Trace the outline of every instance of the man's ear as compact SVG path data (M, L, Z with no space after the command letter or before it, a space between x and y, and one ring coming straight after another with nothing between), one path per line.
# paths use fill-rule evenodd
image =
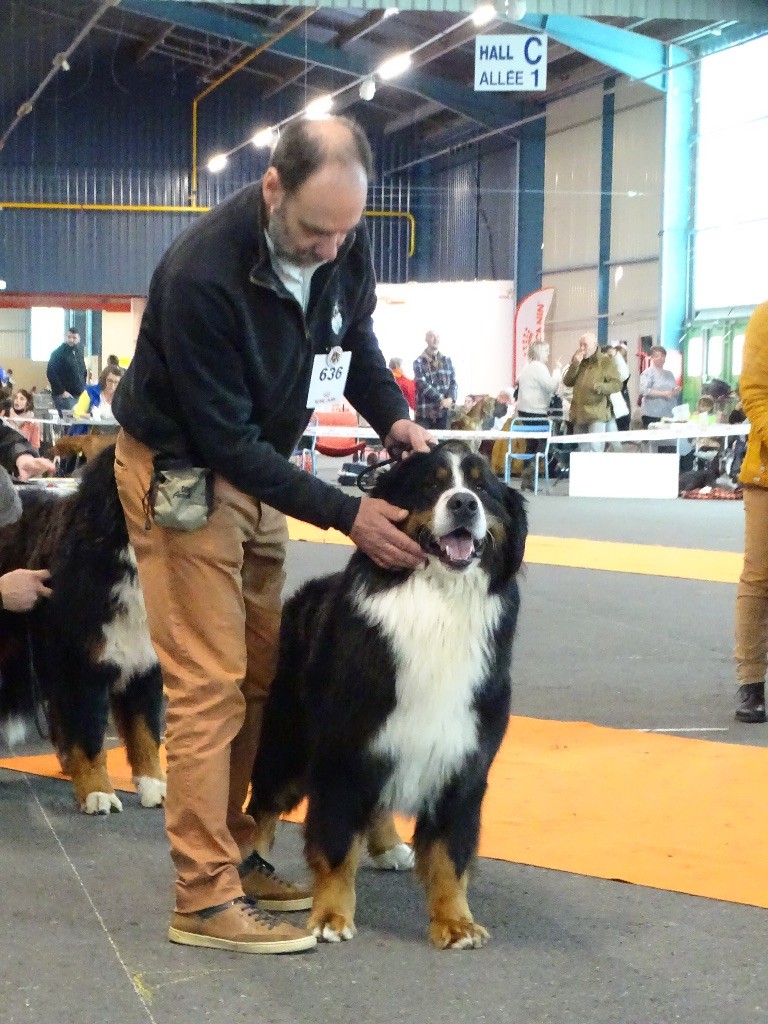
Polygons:
M275 208L280 206L283 196L283 189L280 180L279 173L275 167L270 166L267 169L262 180L262 193L265 204L269 213Z

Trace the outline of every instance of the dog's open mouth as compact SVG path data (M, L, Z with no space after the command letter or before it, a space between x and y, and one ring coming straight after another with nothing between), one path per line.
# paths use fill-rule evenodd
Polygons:
M459 528L438 538L430 534L428 544L423 545L428 552L438 557L442 563L452 568L461 569L468 567L474 559L479 557L485 540L475 538L469 531L463 528Z

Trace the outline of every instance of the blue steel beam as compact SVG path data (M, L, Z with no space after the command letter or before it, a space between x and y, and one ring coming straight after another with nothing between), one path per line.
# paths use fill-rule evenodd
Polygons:
M256 48L270 38L270 34L232 16L230 12L225 15L183 0L121 0L121 9L162 22L171 22L181 27L213 35ZM399 77L392 86L437 102L447 109L491 128L501 127L519 116L520 106L499 97L481 97L468 88L414 70ZM270 48L271 52L302 60L336 71L346 72L353 78L363 78L373 73L376 67L363 60L333 47L304 40L301 36L293 34L276 41Z
M690 54L681 47L663 43L629 31L584 18L562 15L525 15L522 19L515 21L505 18L501 12L498 17L512 25L547 34L551 38L631 78L645 81L650 86L660 91L667 91L667 71L669 67L690 60Z

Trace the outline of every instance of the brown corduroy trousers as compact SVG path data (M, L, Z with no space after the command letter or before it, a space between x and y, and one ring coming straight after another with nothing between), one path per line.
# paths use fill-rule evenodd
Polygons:
M735 621L735 655L738 683L743 684L764 682L768 658L768 489L752 486L744 487L745 534L743 567L737 590Z
M153 523L148 531L143 503L152 471L152 451L122 430L117 440L115 470L118 488L138 566L152 640L161 664L167 705L166 741L168 790L165 810L166 826L177 876L176 910L190 913L243 895L236 865L255 847L254 819L243 812L265 703L275 673L287 535L285 516L242 493L218 475L215 479L215 508L205 526L193 533L163 528Z

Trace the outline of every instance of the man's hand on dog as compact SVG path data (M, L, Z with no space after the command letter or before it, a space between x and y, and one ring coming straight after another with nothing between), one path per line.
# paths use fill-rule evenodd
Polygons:
M437 443L435 438L424 428L408 418L395 421L383 444L388 448L394 444L403 446L407 451L422 452L427 453Z
M38 570L16 569L0 577L0 596L2 600L2 605L5 610L16 612L25 612L31 610L41 597L49 597L52 593L51 589L44 584L50 577L48 570Z
M425 563L425 555L419 545L394 525L408 517L408 512L381 499L364 497L350 533L351 540L380 567L390 569L413 569Z

